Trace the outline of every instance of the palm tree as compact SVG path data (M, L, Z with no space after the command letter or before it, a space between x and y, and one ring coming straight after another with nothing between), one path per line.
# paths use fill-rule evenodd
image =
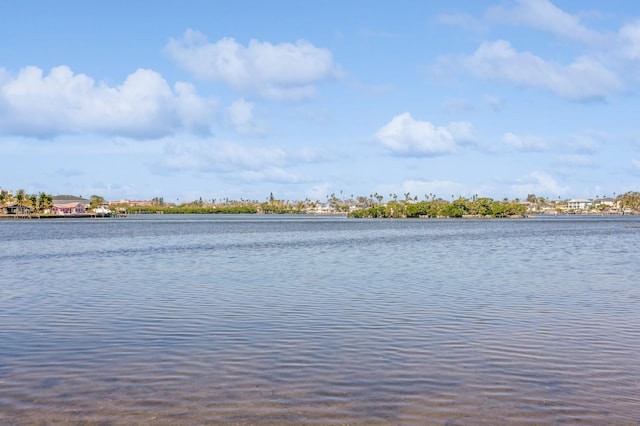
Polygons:
M16 213L21 214L24 212L24 205L26 197L25 191L23 189L19 189L16 194L15 198L17 206L16 211Z
M37 196L35 194L31 194L27 196L27 198L31 206L31 207L34 211L38 210L37 200Z
M38 204L39 211L45 211L50 209L53 205L53 200L51 195L43 192L40 192L38 196L37 204Z
M24 203L25 197L25 192L23 189L19 189L16 194L15 198L17 203L21 205Z

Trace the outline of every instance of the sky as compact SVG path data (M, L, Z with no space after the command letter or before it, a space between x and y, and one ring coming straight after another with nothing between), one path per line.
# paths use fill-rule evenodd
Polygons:
M82 196L99 195L109 200L162 198L171 202L232 199L265 201L271 194L281 200L324 200L333 193L340 198L372 194L444 198L481 196L512 199L534 194L552 199L609 197L640 189L640 2L576 0L371 1L367 0L249 1L172 0L144 1L7 1L0 2L0 188Z

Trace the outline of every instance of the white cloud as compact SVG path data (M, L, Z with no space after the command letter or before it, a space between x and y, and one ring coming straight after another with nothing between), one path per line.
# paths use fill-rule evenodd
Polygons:
M486 12L489 19L497 20L515 25L525 25L540 30L548 32L566 39L577 41L588 44L597 44L603 42L605 37L601 34L595 31L591 30L581 23L578 17L565 12L556 6L551 1L545 0L518 0L513 7L498 6L491 8Z
M561 155L556 157L556 163L560 165L574 167L590 167L594 165L593 157L583 154L568 154L566 155Z
M394 117L391 121L376 132L375 139L394 154L410 156L434 156L452 153L458 151L458 144L472 141L472 124L465 122L454 122L445 127L435 126L431 123L426 121L417 121L407 112Z
M572 135L567 143L567 147L573 152L579 154L594 154L599 149L600 141L604 140L607 136L606 134L600 132L590 131L586 131L582 133Z
M257 171L251 170L239 172L239 177L243 180L249 182L259 182L282 183L286 183L288 184L301 182L301 177L289 172L282 168L276 167L270 167L263 170Z
M275 146L249 145L242 145L231 141L220 142L194 137L176 137L167 140L158 160L152 166L152 172L161 175L167 175L175 173L209 173L228 176L241 182L301 183L309 180L305 177L295 172L300 166L325 160L321 154L308 149L296 150L288 150Z
M253 147L249 148L241 145L229 142L212 144L207 144L202 141L173 141L165 144L163 167L170 170L183 170L213 172L259 171L272 167L278 167L287 163L288 155L283 149L275 147Z
M0 80L0 133L36 137L89 133L123 136L133 138L155 138L186 130L201 133L208 132L215 104L212 100L199 97L192 86L185 83L177 83L173 91L159 73L141 68L129 75L121 85L113 87L95 81L85 74L76 74L67 66L53 67L47 76L40 68L31 66L23 69L14 78L5 74Z
M580 101L606 98L622 91L623 86L617 75L598 62L587 57L580 57L568 65L559 65L548 62L529 52L517 52L508 41L499 40L494 42L483 42L473 55L462 58L462 65L480 78L501 80L505 80L519 85L536 87L548 90L568 99Z
M237 91L255 93L263 97L274 99L297 100L315 96L315 83L338 76L339 71L328 49L319 48L304 40L300 40L294 43L283 43L275 45L251 39L246 47L231 38L224 38L214 43L209 42L203 34L189 29L181 39L171 39L165 47L165 52L182 67L200 79L214 81L223 81Z
M619 50L623 57L630 60L640 60L640 19L625 25L620 29L618 34L619 40Z
M633 169L638 170L640 170L640 160L634 159L632 159L631 162Z
M562 186L549 175L539 171L534 171L529 174L516 180L517 181L509 186L511 190L517 197L524 198L529 194L536 194L544 196L556 196L566 194L570 189L566 186Z
M503 139L504 143L517 149L523 151L544 151L547 147L544 141L538 137L532 136L519 136L514 134L510 132L508 132L503 135Z
M216 102L211 99L206 99L198 96L193 85L187 83L177 82L174 86L177 98L175 100L175 107L178 117L185 128L196 133L205 134L210 133L210 127L214 110L216 106Z
M227 124L231 125L240 135L263 135L265 131L264 127L258 123L254 118L253 111L256 105L241 98L235 101L227 108L226 117Z

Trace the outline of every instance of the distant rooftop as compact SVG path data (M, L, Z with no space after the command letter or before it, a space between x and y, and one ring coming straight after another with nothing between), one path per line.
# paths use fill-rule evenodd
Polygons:
M54 204L58 204L77 203L89 204L91 200L80 197L71 195L56 195L52 197L53 201Z

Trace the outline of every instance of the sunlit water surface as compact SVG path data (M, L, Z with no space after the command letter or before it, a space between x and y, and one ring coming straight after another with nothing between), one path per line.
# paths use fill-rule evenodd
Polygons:
M640 424L640 217L542 218L519 220L356 220L332 217L226 216L153 216L120 219L0 221L0 424L429 424L464 425L487 424Z

